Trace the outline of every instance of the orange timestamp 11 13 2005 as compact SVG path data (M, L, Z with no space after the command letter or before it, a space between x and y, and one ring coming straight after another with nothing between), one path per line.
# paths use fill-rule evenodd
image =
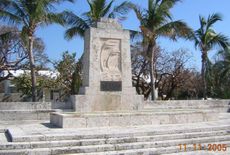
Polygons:
M192 151L197 151L204 150L217 152L215 151L223 151L223 152L227 151L227 144L193 144L189 146L189 150ZM187 144L180 144L178 145L181 152L182 151L187 151L188 149L188 148Z

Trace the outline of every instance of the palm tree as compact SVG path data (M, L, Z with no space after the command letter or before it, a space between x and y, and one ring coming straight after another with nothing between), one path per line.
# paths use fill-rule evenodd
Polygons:
M230 44L229 45L229 40L227 37L220 33L216 33L213 29L213 25L218 21L221 21L222 19L220 15L216 13L215 14L209 15L207 20L205 18L200 16L199 18L200 24L200 28L194 32L194 36L191 38L194 40L196 48L197 46L201 52L202 64L201 73L202 77L203 89L203 98L206 99L207 99L207 87L206 76L207 66L208 52L216 46L218 46L224 49L226 49Z
M172 16L170 12L170 10L176 3L180 1L181 0L148 0L148 9L142 9L138 6L134 6L133 8L137 17L140 22L140 25L141 33L143 37L143 42L147 47L147 57L150 62L150 69L151 87L152 91L151 96L152 100L156 100L155 81L155 76L156 62L155 57L158 47L156 42L159 37L165 37L169 38L173 40L177 40L177 37L188 37L192 31L182 20L172 21Z
M40 26L45 26L53 23L57 23L62 25L64 24L63 15L62 13L54 13L55 9L55 5L65 1L73 2L73 0L16 0L18 1L12 0L1 0L0 5L0 19L1 19L10 23L16 24L22 27L22 33L25 39L26 38L27 38L28 44L28 53L29 57L31 74L32 86L32 100L36 102L36 86L35 65L33 53L33 46L36 28Z
M222 56L223 58L224 59L218 62L218 63L221 67L222 65L221 71L221 75L224 77L228 76L229 74L230 76L230 48L228 48L219 52Z
M107 4L107 1L105 0L87 0L87 2L90 8L90 10L82 14L82 17L79 16L74 14L75 13L67 13L66 16L66 20L70 28L66 31L65 36L66 39L72 39L73 37L78 35L79 36L83 37L84 35L85 30L89 28L91 26L102 17L111 18L118 18L119 20L123 20L126 18L125 16L129 11L131 9L132 3L125 1L122 3L118 5L113 7L114 1L115 0L110 0Z

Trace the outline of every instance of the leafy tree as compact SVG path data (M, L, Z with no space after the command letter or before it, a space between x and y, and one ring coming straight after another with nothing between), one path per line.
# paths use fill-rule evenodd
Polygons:
M62 56L62 60L56 62L54 67L55 67L57 73L57 77L52 78L48 76L41 76L38 71L37 76L36 86L39 91L41 91L44 89L55 90L59 90L61 96L60 97L61 100L65 100L70 94L78 94L80 86L82 81L81 76L81 65L78 60L77 62L76 59L76 55L75 53L71 54L68 51L64 52ZM13 81L16 86L17 90L21 92L23 96L28 98L32 96L31 87L32 87L31 78L28 74L27 75L26 73L21 76L15 78ZM40 97L41 98L42 97L38 95L38 97Z
M230 64L230 54L229 49L224 49L226 50L222 50L217 54L218 58L215 63L211 63L209 60L208 62L206 74L207 82L207 92L211 97L218 98L223 98L225 99L230 98Z
M201 52L202 64L201 73L202 77L203 89L203 98L206 99L207 99L207 83L206 78L208 58L208 52L214 48L216 46L218 46L224 49L228 47L230 45L229 43L229 39L224 35L220 33L216 33L213 28L213 25L218 21L222 20L221 16L220 15L215 13L216 14L209 15L209 16L206 20L205 18L200 16L199 19L200 23L200 27L199 29L195 31L194 36L192 37L195 43L195 46L198 47Z
M131 46L131 53L132 71L132 78L133 84L135 87L138 94L143 94L146 100L148 98L151 91L151 88L149 83L147 79L149 79L149 71L148 73L149 67L149 63L147 59L146 61L145 55L145 51L144 53L145 48L142 43L138 42L132 45Z
M27 60L28 58L27 48L20 36L20 32L17 28L13 27L4 26L0 26L0 73L7 71L7 75L0 77L0 81L7 79L12 75L10 71L12 70L25 69L26 69L29 63ZM45 60L48 61L47 59L48 59L44 52L44 44L41 39L37 38L35 38L34 47L35 59L37 59L40 64L40 66L44 66L46 64Z
M230 76L230 48L226 48L226 49L219 52L220 56L221 54L222 59L219 61L218 61L216 65L219 66L219 67L221 71L221 75L224 77Z
M78 94L81 86L82 84L81 69L82 67L80 61L78 61L76 65L76 67L74 73L72 75L71 91L71 94Z
M15 84L17 90L22 93L22 97L27 98L31 98L32 94L31 89L32 86L31 79L30 75L26 73L25 73L20 76L13 79L13 83ZM37 76L36 86L39 91L41 91L46 88L47 89L51 90L52 89L57 89L56 86L56 80L53 78L49 78L51 77L38 75ZM40 99L43 97L38 95L37 97Z
M143 42L147 47L147 58L150 63L150 68L149 72L151 81L151 88L152 92L151 94L152 100L156 100L155 83L155 79L156 81L155 74L156 62L155 58L157 47L157 45L156 40L160 37L166 37L175 40L179 37L188 37L192 31L187 25L187 24L181 21L182 20L172 21L172 16L170 12L170 10L175 4L179 2L179 0L148 0L148 8L146 9L142 9L138 6L134 6L133 8L137 17L140 22L140 25L141 33L143 37Z
M81 85L81 80L82 82L81 75L81 66L80 61L76 61L76 53L71 54L67 51L65 52L64 52L62 56L62 60L56 62L55 68L59 73L57 80L58 89L59 89L63 92L63 96L67 96L71 94L77 94Z
M24 37L28 39L28 52L30 64L31 73L32 87L32 100L36 102L36 85L35 66L33 50L34 44L35 32L38 27L48 25L53 23L57 23L62 25L64 24L63 15L62 13L55 13L54 10L56 4L60 4L61 2L68 1L73 2L73 0L19 0L1 0L0 5L1 9L0 10L0 19L7 21L10 23L16 24L22 27L22 33Z
M132 4L132 3L125 1L118 5L113 7L114 1L115 0L110 0L107 4L107 0L87 0L87 3L90 9L90 10L82 14L82 17L79 16L73 13L66 13L66 20L68 24L71 27L66 31L65 36L65 38L70 39L71 39L75 36L79 35L79 36L83 37L84 35L85 30L91 26L102 17L111 18L117 18L120 20L126 19L125 18L125 16L131 8Z

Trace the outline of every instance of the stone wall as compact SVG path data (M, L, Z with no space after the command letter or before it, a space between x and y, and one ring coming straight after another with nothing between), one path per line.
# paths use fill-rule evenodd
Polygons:
M18 102L23 101L23 98L20 96L23 94L19 93L15 93L8 95L7 95L4 93L0 93L0 102Z
M0 121L14 121L33 120L49 120L50 117L50 113L55 112L55 110L52 110L51 107L51 102L0 102Z
M51 109L51 102L0 102L0 110L36 110Z

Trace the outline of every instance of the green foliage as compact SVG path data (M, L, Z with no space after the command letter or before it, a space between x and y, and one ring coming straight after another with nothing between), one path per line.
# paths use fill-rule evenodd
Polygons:
M22 93L22 96L27 97L31 97L32 95L31 89L32 85L31 81L31 77L30 75L25 73L18 77L14 78L13 82L15 85L17 90ZM44 89L50 89L48 90L56 89L56 80L46 76L37 76L37 79L36 88L40 91Z
M67 51L65 52L64 52L62 56L62 60L58 61L55 66L56 69L59 73L59 75L57 79L58 88L63 91L63 96L67 96L71 94L77 94L81 85L81 65L79 61L76 61L76 55L75 53L71 54Z
M114 2L114 0L110 0L107 4L107 0L87 0L87 2L89 6L90 10L84 13L83 13L81 17L77 15L72 12L66 12L65 15L66 22L69 27L66 32L65 34L65 38L67 39L71 39L75 36L79 36L83 37L84 35L85 30L90 27L90 26L101 18L103 17L112 18L117 18L120 20L122 20L126 18L126 16L125 15L130 11L133 4L130 2L125 1L120 4L116 6L113 6Z
M79 66L77 66L72 76L71 91L72 94L78 94L79 92L80 86L81 88L82 81L80 71L81 70L77 67Z
M73 2L73 0L16 0L18 1L12 0L1 0L0 3L0 20L6 21L10 24L14 24L23 29L21 31L21 36L27 46L27 47L29 58L31 74L32 90L32 101L36 101L36 80L35 71L36 65L34 61L33 51L34 45L35 32L38 27L41 26L46 26L50 24L56 23L62 25L64 25L65 20L64 19L64 14L62 13L56 13L55 10L55 5L62 3L60 2L68 1Z
M199 48L203 53L206 52L210 51L212 49L216 46L218 46L224 49L228 47L230 45L228 37L220 33L215 32L213 28L213 25L217 22L222 20L222 18L219 14L215 13L216 14L210 15L206 20L204 17L200 16L199 18L200 24L200 28L194 32L193 40L195 41L195 46Z
M151 96L152 100L156 99L155 89L156 89L155 81L156 77L156 57L158 48L157 43L157 39L160 37L165 37L173 40L177 40L178 37L189 38L190 34L191 36L192 31L187 25L187 24L180 20L174 21L172 20L172 16L170 11L176 4L180 0L149 0L148 3L148 7L147 9L143 9L136 5L132 6L138 20L139 20L140 24L141 33L135 33L141 35L141 38L143 38L143 44L147 47L145 52L146 58L149 62L150 67L149 68L149 73L151 81Z
M220 33L216 33L213 28L213 26L217 21L221 21L222 19L220 15L216 13L212 15L210 15L206 20L205 18L200 16L199 20L200 22L200 28L194 32L194 34L191 38L194 40L196 48L197 46L201 52L202 62L202 66L201 71L203 87L203 96L206 100L207 96L207 89L212 92L214 91L214 88L210 89L208 85L209 82L214 80L210 80L211 78L215 78L215 76L216 74L211 73L215 71L210 65L208 58L208 52L217 46L223 49L225 49L230 45L229 38L226 36ZM210 67L211 69L213 71L210 71Z
M79 90L80 87L82 83L81 72L81 63L78 61L76 61L76 55L75 53L71 54L67 51L65 52L64 52L62 56L62 60L56 62L55 68L58 72L58 76L56 78L52 78L45 76L37 75L36 86L38 92L42 91L43 89L54 90L59 90L61 95L60 99L64 100L67 97L72 94L78 94ZM21 92L24 97L31 97L32 95L31 86L32 88L31 78L29 74L24 74L15 78L13 81L18 91Z
M208 63L207 72L206 76L208 84L208 92L210 96L216 98L229 99L230 97L230 53L229 49L224 49L226 50L221 50L218 54L219 60L218 60L213 64L210 62Z
M175 40L179 37L183 37L187 38L191 35L192 31L187 25L187 24L180 20L174 21L172 21L172 15L170 11L173 7L174 6L180 1L178 0L149 0L148 3L148 9L143 9L138 6L133 6L133 8L137 17L140 22L140 26L142 33L143 36L144 34L144 41L148 43L149 41L153 40L153 41L157 39L159 37L166 37Z

